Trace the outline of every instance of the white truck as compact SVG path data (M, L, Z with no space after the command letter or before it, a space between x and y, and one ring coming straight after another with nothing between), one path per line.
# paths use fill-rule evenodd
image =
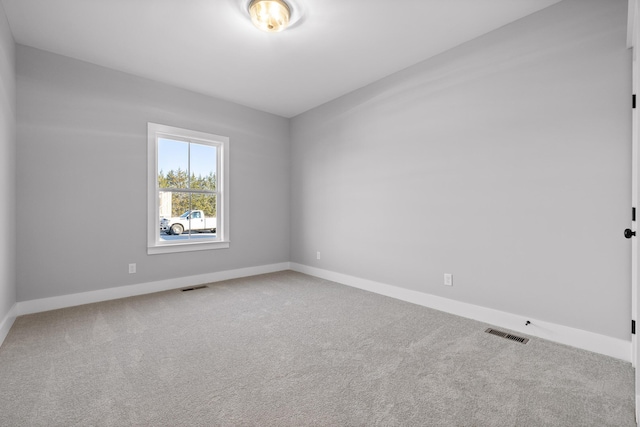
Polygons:
M197 232L207 231L216 232L217 224L217 217L206 218L202 210L189 210L178 217L166 218L162 218L160 221L160 231L170 235L179 235L186 231L199 231Z

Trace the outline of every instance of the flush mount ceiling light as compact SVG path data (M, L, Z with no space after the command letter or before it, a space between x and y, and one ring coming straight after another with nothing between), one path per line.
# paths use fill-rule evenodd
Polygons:
M251 0L248 7L252 22L259 29L268 32L278 32L283 30L288 26L291 16L291 10L289 5L282 0Z

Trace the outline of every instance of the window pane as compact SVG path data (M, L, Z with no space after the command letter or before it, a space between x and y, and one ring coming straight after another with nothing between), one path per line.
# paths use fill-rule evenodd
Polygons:
M167 241L184 240L196 238L200 239L205 238L212 239L216 239L217 223L217 218L215 217L216 205L216 195L211 195L191 194L184 192L159 191L161 212L160 215L160 240ZM186 209L176 209L175 204L178 203L185 203ZM161 214L168 211L172 211L172 215L168 216Z
M213 146L194 143L191 144L191 188L196 189L202 189L216 191L217 167L217 147Z
M189 188L188 178L189 143L165 138L158 138L158 184L159 188Z
M187 232L193 238L215 238L215 231L217 231L216 204L216 196L207 194L191 194L191 212L189 216L189 224L190 228Z

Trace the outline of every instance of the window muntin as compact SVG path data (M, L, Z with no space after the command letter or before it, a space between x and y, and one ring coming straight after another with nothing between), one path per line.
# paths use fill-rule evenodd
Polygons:
M228 214L228 138L216 135L150 123L148 123L149 183L148 254L194 250L213 249L229 247Z

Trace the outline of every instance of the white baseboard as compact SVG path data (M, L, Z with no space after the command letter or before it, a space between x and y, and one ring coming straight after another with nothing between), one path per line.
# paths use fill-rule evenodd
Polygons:
M284 263L274 264L230 270L218 272L164 280L86 292L32 300L17 302L16 315L23 315L86 304L116 299L175 289L220 281L281 271L290 269L290 263Z
M9 332L16 318L17 314L17 304L14 304L2 321L0 323L0 346L1 346Z
M631 342L578 329L501 311L411 290L356 277L291 262L291 269L299 272L379 294L442 311L525 334L613 357L631 363ZM532 324L525 326L527 319Z
M20 302L16 303L0 324L0 344L2 343L17 316L80 305L116 299L214 282L275 272L289 269L346 285L479 321L529 335L538 337L631 362L631 342L578 329L458 301L369 280L295 263L280 263L164 280L100 290ZM532 322L529 326L525 326L526 319Z

